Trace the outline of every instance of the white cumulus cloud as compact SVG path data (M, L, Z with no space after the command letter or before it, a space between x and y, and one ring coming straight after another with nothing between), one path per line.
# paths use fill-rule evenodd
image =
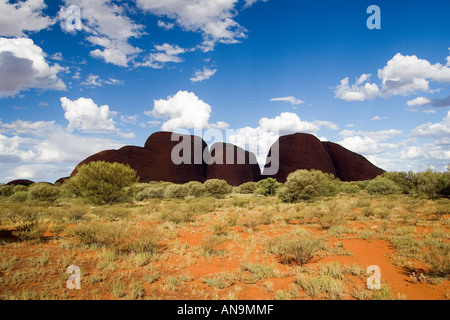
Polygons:
M13 96L24 90L27 90L32 88L44 90L66 90L65 84L58 76L64 69L57 64L51 65L46 61L46 55L41 48L35 45L32 39L24 38L19 38L9 39L0 37L0 97Z
M199 82L210 79L217 71L217 69L210 69L206 67L204 67L203 70L197 70L194 75L190 80L193 82Z
M170 118L168 121L164 122L161 128L166 131L174 131L178 129L204 129L213 128L224 129L228 127L228 124L224 122L218 122L214 124L209 123L212 110L211 106L198 98L194 93L185 91L180 91L176 94L165 99L154 100L154 107L153 111L146 112L145 114L156 118Z
M59 16L61 28L65 31L72 32L66 25L67 20L72 13L65 10L71 5L75 5L81 8L82 28L88 35L87 41L96 46L101 47L91 51L91 56L105 60L104 61L118 66L127 67L131 61L135 59L138 54L143 51L139 48L133 46L128 42L132 38L137 38L144 34L142 25L136 23L127 16L126 6L117 4L110 0L65 0L66 7L60 9Z
M47 7L43 0L31 0L12 2L8 0L0 0L0 36L15 37L25 37L27 32L37 32L47 28L55 23L55 21L49 17L44 15L43 10Z
M383 68L378 70L378 77L382 82L379 84L369 82L370 78L370 74L363 74L354 84L350 85L348 77L344 78L335 90L336 98L351 102L356 101L363 101L373 99L379 97L388 97L394 95L407 95L418 91L427 92L434 92L430 88L430 82L445 83L450 83L450 68L449 64L443 65L439 63L432 64L425 59L421 59L414 55L410 56L397 53Z
M170 19L187 31L200 32L203 37L202 49L206 52L212 50L217 43L223 43L230 44L239 42L239 39L246 38L246 29L233 19L239 13L238 8L239 0L137 0L137 3L140 8L159 16L163 16ZM252 5L257 1L253 0L247 0L246 8Z
M65 112L65 118L69 121L68 130L71 131L78 130L86 132L109 132L116 131L115 124L112 113L107 105L97 106L92 99L86 98L80 98L74 101L62 96L61 101L62 107Z

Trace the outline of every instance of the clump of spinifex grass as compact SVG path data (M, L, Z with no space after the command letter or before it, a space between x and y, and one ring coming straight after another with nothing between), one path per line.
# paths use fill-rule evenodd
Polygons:
M141 229L126 223L119 223L97 224L92 223L87 225L78 226L70 230L68 234L78 240L80 244L97 247L101 247L113 249L119 251L137 254L141 254L145 253L152 254L157 251L157 243L159 236L155 231Z
M332 276L325 274L320 274L316 276L306 276L303 274L301 274L296 277L296 283L302 287L312 298L319 298L323 295L326 294L327 299L334 300L343 300L346 293L346 289L341 280L333 278Z
M432 276L448 278L450 277L450 244L443 244L442 247L431 247L429 251L425 256L425 261L429 264L430 268L429 269Z
M281 236L273 240L268 242L268 248L269 252L275 254L282 263L304 265L311 261L315 255L323 246L322 240L311 235L304 231L304 235L292 237L286 236Z
M205 238L203 243L200 246L199 251L202 256L208 257L216 254L220 254L222 252L216 249L221 244L222 244L227 240L227 236L213 234Z

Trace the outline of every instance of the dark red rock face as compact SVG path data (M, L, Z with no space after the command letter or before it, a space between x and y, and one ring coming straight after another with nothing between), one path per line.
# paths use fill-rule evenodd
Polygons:
M128 165L136 171L141 181L164 181L176 183L186 183L190 181L198 181L203 182L206 176L207 164L203 159L202 154L205 153L205 159L209 159L209 154L206 143L199 137L174 134L167 132L159 132L152 135L147 141L144 148L139 147L129 146L116 150L103 151L92 156L80 163L74 171L71 176L74 176L81 165L96 161L116 162Z
M330 156L334 164L336 170L336 174L339 179L343 181L356 181L371 180L384 173L385 171L375 166L364 157L345 148L335 143L329 142L323 142L322 144Z
M238 186L247 182L256 182L260 180L261 175L261 171L256 158L254 154L234 145L225 143L215 143L210 150L211 156L207 171L207 180L212 179L222 179L231 185Z
M18 185L28 186L32 184L34 184L34 182L30 180L13 180L15 181L8 182L7 185L17 186Z
M272 155L279 161L279 171L273 175L269 175L274 163L267 164L262 176L255 155L231 144L219 143L212 146L210 153L204 140L199 137L194 136L173 134L169 132L159 132L150 136L144 147L127 146L120 149L103 151L91 156L79 164L71 176L75 175L81 165L96 161L116 162L128 165L137 171L141 182L156 181L164 181L176 183L186 183L190 181L198 181L203 182L209 179L222 179L233 185L239 185L246 182L258 181L262 178L272 177L281 182L285 182L289 174L299 169L314 169L333 174L344 181L355 181L371 179L385 172L370 163L367 159L336 144L327 142L323 143L313 135L299 133L281 137L271 148L268 159L273 161ZM279 157L274 156L278 153Z
M292 135L283 136L279 138L278 142L273 145L268 156L270 157L278 152L279 154L279 169L277 174L268 176L267 164L263 174L263 178L272 177L283 183L286 182L287 176L291 173L297 170L302 169L310 170L313 169L319 170L325 173L330 173L336 175L336 173L333 162L328 153L318 138L312 135L308 134L297 133Z
M55 185L59 184L60 185L64 184L66 181L70 179L70 177L65 177L58 179L55 183Z

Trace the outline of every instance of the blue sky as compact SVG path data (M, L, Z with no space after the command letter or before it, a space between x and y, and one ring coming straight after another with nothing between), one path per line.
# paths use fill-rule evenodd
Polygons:
M179 131L185 129L229 130L228 141L240 144L239 137L245 136L256 145L265 144L254 149L263 164L268 146L280 135L298 132L312 133L321 139L340 143L348 149L362 154L377 165L387 170L404 171L445 170L450 161L450 35L449 2L445 0L419 1L349 0L345 1L245 0L146 0L124 1L90 0L39 0L17 1L0 0L0 184L19 178L51 182L70 173L79 161L98 151L129 145L143 146L149 135L160 130ZM366 12L371 4L381 8L381 29L369 30L366 22L371 15ZM80 28L74 29L67 23L78 21L77 11L67 10L72 5L80 9Z

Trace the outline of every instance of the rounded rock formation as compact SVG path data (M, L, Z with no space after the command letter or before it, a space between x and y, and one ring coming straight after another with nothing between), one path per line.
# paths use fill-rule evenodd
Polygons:
M8 182L7 185L15 186L19 185L28 186L33 184L36 183L30 180L20 179L18 180L16 180Z
M348 150L338 144L330 142L322 142L323 146L330 156L334 164L336 175L341 181L356 181L371 180L384 173L385 171L377 167L370 162L363 156Z
M234 145L226 143L215 143L210 150L211 157L208 164L207 175L207 180L212 179L221 179L227 181L227 183L234 186L238 186L247 182L256 182L260 180L261 175L261 171L256 158L254 154Z
M328 153L318 138L309 134L298 133L290 135L282 136L271 148L268 157L272 162L271 164L273 167L274 161L279 161L278 172L273 175L269 175L268 164L266 164L263 175L263 177L274 178L283 183L287 181L287 176L291 173L297 170L302 169L310 170L314 169L319 170L325 173L330 173L336 176L336 173L333 162Z
M78 172L78 168L85 164L96 161L116 162L128 165L136 171L141 182L158 181L163 181L177 183L186 183L190 181L198 181L203 182L206 176L207 164L204 158L209 159L209 154L206 143L199 137L193 136L174 134L167 132L159 132L150 136L144 147L127 146L117 150L109 150L103 151L89 157L80 163L70 176L74 176Z

